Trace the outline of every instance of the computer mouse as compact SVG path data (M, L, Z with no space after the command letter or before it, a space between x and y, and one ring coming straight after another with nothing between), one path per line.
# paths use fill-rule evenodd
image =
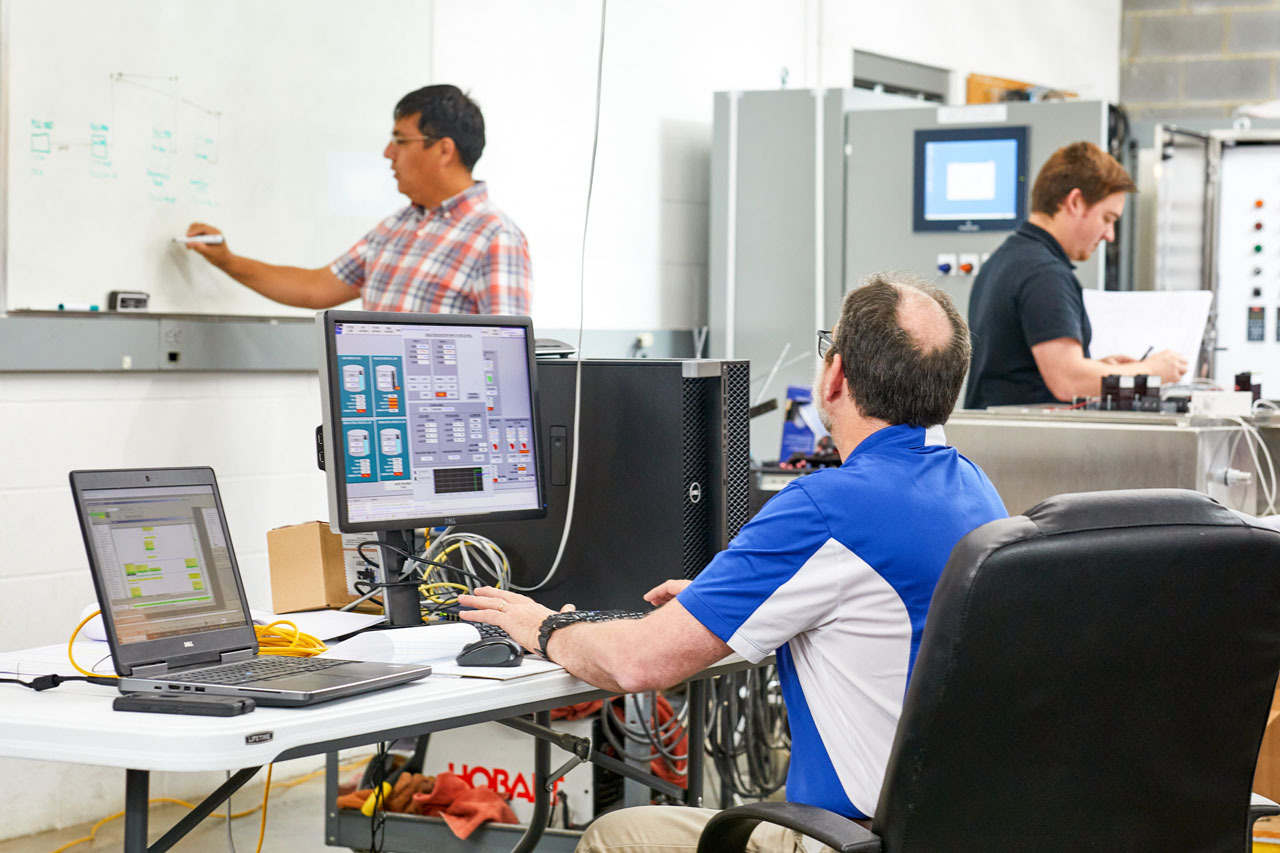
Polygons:
M459 666L476 666L505 667L520 666L525 652L518 643L508 637L488 637L466 644L454 659Z

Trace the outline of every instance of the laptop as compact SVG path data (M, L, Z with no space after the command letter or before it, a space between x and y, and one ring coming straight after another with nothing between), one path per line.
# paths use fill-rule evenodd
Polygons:
M70 480L96 592L122 692L211 694L250 697L263 706L299 706L355 695L429 676L431 667L258 654L258 644L213 471L206 467L118 470L72 471Z

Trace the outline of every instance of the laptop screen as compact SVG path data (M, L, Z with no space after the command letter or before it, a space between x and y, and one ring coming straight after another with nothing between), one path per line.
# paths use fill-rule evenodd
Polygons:
M193 485L83 490L81 494L87 537L99 572L104 606L110 606L117 642L123 645L211 631L248 626L224 525L212 485Z

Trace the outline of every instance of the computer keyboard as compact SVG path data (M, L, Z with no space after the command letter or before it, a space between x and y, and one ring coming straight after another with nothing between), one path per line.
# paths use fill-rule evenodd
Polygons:
M654 611L601 610L596 611L581 611L577 621L590 622L602 622L623 619L639 619Z
M579 621L594 622L612 621L618 619L635 619L645 617L650 611L600 610L602 611L580 611ZM478 631L481 639L496 638L494 637L510 639L510 635L499 626L481 622L470 622Z
M188 671L179 674L162 676L165 682L235 685L270 678L315 672L349 662L345 660L325 658L306 658L286 656L259 656L251 660Z
M510 639L510 635L504 630L498 626L487 623L477 622L473 622L472 624L479 632L481 639L485 639L497 637Z

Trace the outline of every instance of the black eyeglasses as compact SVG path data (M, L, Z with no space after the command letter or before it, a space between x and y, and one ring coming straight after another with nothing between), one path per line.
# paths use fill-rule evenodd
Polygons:
M832 347L834 342L831 336L831 330L817 330L817 353L819 358L824 359Z

